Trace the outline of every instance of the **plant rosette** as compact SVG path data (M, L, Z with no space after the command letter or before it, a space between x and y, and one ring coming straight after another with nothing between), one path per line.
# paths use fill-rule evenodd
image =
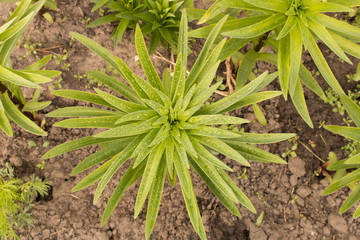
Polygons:
M98 201L102 193L112 177L127 160L132 162L123 175L107 204L100 224L104 225L116 207L126 189L142 177L136 200L135 207L135 217L138 216L147 197L148 203L145 232L149 239L157 217L166 175L172 187L179 180L184 199L193 227L202 239L206 238L191 178L190 167L200 176L218 199L236 216L241 216L235 204L240 203L254 213L255 209L251 202L224 171L233 171L230 167L211 154L209 150L215 151L231 158L244 166L250 166L248 160L261 162L286 163L281 158L255 147L254 144L272 143L292 138L295 134L265 134L239 133L214 127L223 124L241 124L249 122L243 118L222 115L232 110L281 95L280 91L257 92L276 78L277 74L263 74L233 94L209 105L204 104L218 87L220 83L210 86L220 62L219 55L225 43L225 39L211 51L210 50L226 18L222 19L210 34L198 58L188 76L186 74L188 41L187 36L187 23L186 10L181 17L178 57L172 78L168 71L164 72L162 82L150 59L140 27L136 26L135 37L135 44L139 59L145 73L147 81L134 74L123 61L89 38L76 33L72 34L76 39L99 55L118 71L131 87L103 73L96 71L88 71L89 75L97 79L116 92L122 95L126 100L97 89L96 94L71 90L61 90L53 91L53 95L90 102L107 107L111 110L82 107L69 107L55 110L47 115L51 117L76 117L58 122L54 126L70 128L103 128L107 130L95 135L67 142L55 147L44 155L43 158L51 158L78 148L99 143L102 149L83 160L73 169L72 176L103 162L103 164L73 187L73 191L81 190L99 181L94 198L94 202Z
M326 101L326 97L320 86L310 73L301 62L303 49L308 51L322 76L333 90L339 94L344 92L320 50L316 40L320 40L343 61L352 64L346 53L360 59L360 45L356 44L360 41L360 29L345 22L336 19L323 13L342 12L352 12L352 8L360 5L360 0L330 0L324 1L318 0L218 0L207 11L201 10L191 10L192 18L199 19L199 25L206 22L211 25L189 32L190 37L205 38L221 17L224 10L231 16L220 31L219 36L225 36L233 38L233 46L227 57L251 41L253 48L246 53L238 71L236 81L237 87L243 86L249 78L256 61L264 61L276 65L278 69L280 86L285 99L290 96L299 114L309 126L313 127L308 111L303 92L302 84ZM277 54L261 52L265 46L271 47ZM237 19L236 17L244 9L249 17Z

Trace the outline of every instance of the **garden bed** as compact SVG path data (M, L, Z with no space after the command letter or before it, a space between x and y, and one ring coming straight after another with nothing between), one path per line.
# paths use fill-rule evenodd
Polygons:
M298 114L290 101L285 102L282 97L269 100L260 104L268 122L267 127L258 123L251 107L232 112L237 116L255 121L243 126L246 131L261 133L295 133L299 136L298 142L297 157L289 159L288 165L251 163L251 168L245 168L229 159L223 159L234 171L230 176L251 200L257 210L257 215L240 206L241 219L230 213L216 198L196 174L192 173L198 204L209 239L249 239L253 240L268 239L346 239L355 240L360 236L359 219L352 219L353 209L339 216L338 209L349 193L347 188L325 197L320 194L329 184L327 179L314 173L322 163L316 156L325 161L330 151L334 151L340 160L344 156L340 147L346 144L342 137L333 134L318 126L323 120L326 124L343 125L342 117L332 111L333 107L325 103L310 91L305 90L305 96L314 128L308 127ZM45 126L48 136L40 137L30 134L12 124L15 136L11 138L0 132L0 166L9 161L14 166L18 177L23 177L33 173L48 179L52 186L52 195L37 202L31 211L36 225L31 229L20 232L20 239L115 239L144 239L146 210L142 211L138 218L134 220L134 206L139 182L129 189L125 194L105 227L100 226L101 217L108 199L124 171L123 167L111 181L100 200L93 206L92 201L96 185L75 193L70 191L88 172L73 176L69 175L73 168L84 158L97 150L97 147L89 147L46 160L46 168L42 170L35 166L42 162L41 156L52 147L67 141L91 135L98 130L61 129L52 125L60 119L47 118ZM40 100L52 100L52 104L40 112L41 116L55 109L67 106L84 105L84 103L51 96L51 88L71 89L89 91L97 83L90 83L86 77L80 77L88 70L107 68L107 64L92 52L78 42L71 39L70 32L78 32L98 42L126 62L133 71L141 77L145 76L136 60L133 30L127 30L117 48L109 37L114 28L111 24L93 28L85 28L87 23L99 17L97 12L91 13L92 4L87 1L65 1L58 1L58 11L48 11L54 19L54 23L49 22L39 15L35 17L33 21L22 37L23 40L12 56L14 70L34 63L36 55L42 57L51 54L64 57L57 62L55 58L45 67L62 71L61 83L52 82L44 85ZM150 239L197 239L198 237L191 225L178 182L173 189L166 181L158 218ZM321 48L339 82L345 90L353 88L353 83L347 83L346 74L355 74L357 61L353 58L354 66L339 62L338 58L325 47ZM281 143L261 146L272 153L280 155L292 147L293 143L286 141ZM15 4L1 4L0 13L0 26L8 16L8 12L15 9ZM42 46L38 46L37 54L33 53L23 59L19 59L29 50L24 48L27 37L30 45L40 42ZM167 62L159 58L151 57L158 73L170 66ZM317 70L311 59L304 52L305 66L310 70ZM274 67L264 64L257 64L259 71L274 71ZM194 56L201 49L202 43L196 42L192 46ZM258 215L264 211L264 217L260 226L256 225ZM159 52L165 58L170 59L170 53L160 48ZM210 4L197 0L197 7L204 8ZM280 89L278 83L274 83L269 89ZM36 143L37 147L28 145L30 140ZM25 91L26 96L31 96L32 91ZM322 83L322 88L327 89L326 83ZM322 81L319 75L316 80Z

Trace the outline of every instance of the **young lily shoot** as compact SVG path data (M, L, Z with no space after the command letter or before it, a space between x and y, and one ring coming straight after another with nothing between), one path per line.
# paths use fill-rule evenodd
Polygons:
M123 61L89 38L76 33L72 34L74 38L99 55L119 72L129 86L116 79L98 71L89 71L88 74L100 81L123 97L121 98L99 89L95 89L96 93L68 90L53 91L54 95L93 103L107 107L109 110L85 107L69 107L52 111L48 117L73 117L54 124L58 127L73 128L103 128L104 131L93 136L83 138L64 143L46 153L42 158L51 158L75 149L99 143L102 149L83 160L75 168L71 174L77 174L97 165L102 164L74 187L73 191L78 191L98 182L93 202L97 202L111 179L128 160L131 164L122 176L106 206L101 223L105 224L115 209L126 189L141 178L135 205L135 218L139 215L147 198L148 202L145 231L146 239L150 237L157 217L166 176L172 186L179 180L184 199L192 225L202 240L206 237L191 177L192 172L198 174L224 206L237 216L241 216L235 204L240 203L254 213L255 209L250 200L225 172L233 170L210 152L215 151L229 157L243 166L250 166L249 160L266 163L270 162L284 164L284 160L258 148L253 145L278 142L294 137L294 134L259 134L235 132L216 127L220 125L239 125L250 122L244 119L223 114L239 108L259 102L281 95L279 91L258 92L277 77L277 73L270 74L264 73L234 93L216 102L204 105L220 84L211 85L220 62L219 56L227 40L222 41L211 49L227 17L220 20L210 33L204 46L188 75L187 68L188 31L186 11L184 10L181 18L177 60L172 76L166 70L161 81L150 59L140 26L135 27L135 46L147 81L135 75Z
M242 0L236 1L228 0L218 0L201 16L198 11L194 11L194 17L200 17L199 23L207 22L211 25L190 32L188 36L206 38L211 30L215 25L214 21L223 15L222 11L226 10L233 15L224 25L220 31L220 35L242 40L234 50L240 49L251 41L253 48L246 53L238 72L236 81L237 87L243 86L248 79L256 61L264 61L278 66L280 87L286 100L289 94L300 115L309 126L313 127L308 111L303 92L302 84L307 87L325 101L326 97L320 86L301 62L303 50L307 50L322 76L332 89L339 94L344 92L325 59L318 46L317 39L324 43L343 62L352 64L346 53L360 59L360 45L356 44L360 41L360 29L347 23L325 14L335 12L352 12L354 7L360 6L360 0L345 1L333 0ZM242 10L246 10L248 17L237 19L236 17ZM271 47L276 54L262 52L265 46Z

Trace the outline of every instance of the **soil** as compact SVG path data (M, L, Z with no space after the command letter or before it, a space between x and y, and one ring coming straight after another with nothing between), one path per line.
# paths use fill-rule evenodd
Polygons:
M207 234L209 239L270 240L289 239L360 239L359 220L352 219L353 209L342 215L337 213L340 206L349 193L347 188L324 198L321 193L329 183L322 175L318 176L313 173L322 163L314 154L325 161L330 151L334 151L340 160L344 156L340 148L345 144L344 139L318 127L321 121L331 124L342 125L342 117L332 111L332 107L325 103L311 92L305 88L305 96L314 125L313 130L301 119L290 101L285 102L282 96L259 104L265 113L268 123L266 127L258 123L251 107L235 111L236 115L255 121L243 127L248 131L261 133L282 132L297 133L300 141L309 148L311 152L300 144L296 152L298 157L290 158L287 165L252 163L250 168L245 168L226 158L223 160L235 171L229 175L253 202L258 213L254 214L239 205L242 218L235 217L220 203L196 175L192 174L199 207ZM35 226L28 230L19 231L20 239L54 240L59 239L98 240L145 239L145 210L134 220L134 205L139 182L126 192L107 224L101 228L100 222L106 203L127 166L122 168L106 189L101 199L93 206L92 201L96 186L92 186L79 192L71 192L72 187L91 171L71 177L70 173L79 162L91 153L97 151L99 147L89 147L75 151L47 160L45 171L35 167L42 161L41 156L51 148L61 143L94 134L98 130L86 129L67 129L52 127L59 119L47 118L45 126L48 136L38 137L28 133L13 125L14 137L10 138L0 131L0 165L9 162L16 166L17 177L23 177L33 173L49 179L52 185L52 195L45 199L39 199L31 211L35 221ZM95 54L77 42L72 41L70 32L77 32L92 38L121 58L140 76L144 75L137 62L132 30L126 31L123 39L116 48L109 37L115 26L109 24L93 28L85 28L88 17L93 20L99 17L97 12L91 13L92 4L84 0L76 1L64 0L58 2L59 11L48 11L54 19L54 24L37 15L23 36L24 41L27 36L31 43L42 42L37 54L40 58L49 54L63 54L67 50L68 58L63 62L70 65L67 70L62 69L64 63L58 64L53 60L47 65L47 69L62 70L62 89L72 89L90 91L97 84L90 84L86 78L78 79L74 75L83 75L88 70L106 68L107 64ZM150 239L198 239L191 225L182 196L179 183L173 188L166 182L158 218ZM354 58L354 66L344 63L340 65L338 58L322 45L323 52L341 85L346 89L351 89L352 85L348 84L346 75L355 73L357 62ZM44 84L40 100L52 99L52 104L39 113L43 115L57 108L75 105L84 105L84 103L52 96L50 88L55 82ZM12 58L14 68L24 68L35 61L35 55L31 54L24 59L18 59L28 51L22 47L15 49ZM279 155L292 147L293 143L285 142L260 147ZM4 23L9 11L14 11L15 4L1 4L0 13L0 25ZM169 66L164 60L152 57L154 64L159 73ZM317 70L308 54L304 53L305 65L310 70ZM260 72L265 70L274 71L273 67L259 62L257 66ZM211 3L198 0L196 6L202 8L208 7ZM255 224L260 213L265 213L260 226ZM168 51L162 49L158 51L166 58L171 58ZM196 53L202 48L198 41L192 47ZM279 89L278 83L274 82L268 89ZM321 77L317 77L323 88L328 88ZM30 147L27 142L31 140L39 147ZM25 94L29 98L33 92L26 89ZM50 142L49 147L42 147L44 142ZM309 143L314 143L315 147L311 148Z

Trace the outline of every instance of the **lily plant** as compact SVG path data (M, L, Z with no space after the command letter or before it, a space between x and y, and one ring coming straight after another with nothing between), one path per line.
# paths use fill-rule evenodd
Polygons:
M264 61L276 65L278 69L280 86L286 100L289 94L299 113L309 126L313 127L303 93L302 83L321 98L325 100L325 94L317 82L301 62L303 50L308 51L322 76L333 90L340 94L344 92L325 59L318 45L317 40L321 41L343 61L352 64L346 53L360 59L360 46L356 43L360 42L360 29L326 14L334 12L351 12L353 7L360 6L360 0L235 0L217 0L207 11L200 14L202 10L193 10L192 18L200 18L199 24L208 22L210 25L190 32L188 36L206 38L218 19L222 16L224 10L233 15L224 25L220 32L219 36L225 36L240 40L238 44L238 50L251 41L253 48L246 53L237 73L236 84L238 88L243 86L248 79L256 61ZM234 18L243 10L250 16L238 19ZM276 54L262 52L265 46L271 47Z
M125 190L141 178L135 205L135 218L139 215L147 197L148 203L146 216L145 235L149 238L157 217L166 176L171 185L175 185L178 178L190 219L195 230L203 240L206 236L191 178L191 169L200 176L222 204L234 214L240 217L240 213L235 204L240 203L254 213L256 209L248 198L226 173L233 171L229 166L212 154L210 150L223 154L244 166L250 166L249 160L267 163L271 162L285 164L284 160L253 145L277 142L291 138L295 134L265 134L243 133L218 128L217 125L238 125L250 122L245 119L223 114L242 107L281 95L280 91L258 92L277 77L277 73L270 74L264 73L233 94L210 104L204 105L220 84L211 85L213 79L220 63L218 59L226 40L221 41L211 52L212 45L226 20L225 16L212 30L196 62L188 75L186 70L188 42L187 33L187 17L185 9L181 19L177 61L172 77L166 70L161 80L150 59L139 24L135 31L135 46L147 80L140 78L120 59L91 39L76 33L72 33L73 37L100 56L118 71L130 87L119 80L97 71L89 71L88 74L102 82L112 90L114 95L99 89L95 89L96 93L71 90L53 90L54 95L98 104L108 109L84 107L69 107L55 110L47 115L51 117L73 117L54 124L56 127L75 128L104 128L103 132L90 136L67 142L55 147L45 154L43 158L51 158L76 149L99 143L102 149L81 161L73 170L72 175L76 175L94 166L101 165L78 183L72 191L78 191L99 182L94 197L94 203L99 200L105 188L113 177L127 161L131 163L122 176L108 202L100 224L105 224L118 204Z

